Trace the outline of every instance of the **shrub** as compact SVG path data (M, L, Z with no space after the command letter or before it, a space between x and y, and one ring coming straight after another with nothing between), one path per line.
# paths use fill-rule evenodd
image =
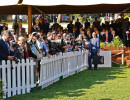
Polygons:
M107 44L103 42L100 43L100 47L106 46L109 47L124 47L124 45L122 41L119 37L120 36L116 36L115 38L114 36L114 41L110 42L112 43Z
M107 45L103 42L100 42L100 47L106 46Z
M1 79L0 82L0 100L2 100L4 94L2 88L3 84Z
M116 47L120 47L124 46L123 42L122 41L119 37L120 36L116 36L115 38L114 36L114 40L111 44L111 45Z

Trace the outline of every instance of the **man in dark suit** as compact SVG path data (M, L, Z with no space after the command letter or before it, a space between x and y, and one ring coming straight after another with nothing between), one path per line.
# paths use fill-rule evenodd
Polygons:
M85 29L88 29L86 28L90 27L90 22L88 22L87 18L86 21L84 25L85 25Z
M67 26L69 32L72 33L73 32L73 28L74 24L73 26L72 21L70 21L70 22Z
M37 25L38 24L34 24L32 28L31 29L32 34L34 32L38 32Z
M112 37L110 33L109 33L107 29L105 32L105 34L103 34L103 39L102 37L103 42L108 43L110 43L112 39L111 40Z
M99 38L100 41L102 41L102 37L99 32L99 31L94 32L96 33L96 38Z
M89 42L92 37L92 35L90 31L88 29L87 32L86 37Z
M80 23L78 18L76 23L75 21L75 25L77 29L78 32L81 26L81 23Z
M38 27L39 25L40 31L43 31L44 30L44 26L43 19L44 18L40 17Z
M91 70L92 68L91 60L93 57L94 56L98 56L96 55L100 56L99 55L100 41L99 38L96 38L96 34L94 31L92 34L93 37L90 41L89 53L88 60L88 69ZM94 65L94 70L97 70L97 64Z
M73 27L73 31L72 34L74 38L77 38L79 34L79 32L78 32L76 27Z
M44 28L43 32L46 33L46 36L49 30L49 22L48 24L45 18L44 21Z
M14 58L14 56L12 56L13 54L10 49L10 45L9 40L12 35L11 34L9 31L4 31L2 34L2 39L0 39L0 65L2 62L2 60L13 60Z

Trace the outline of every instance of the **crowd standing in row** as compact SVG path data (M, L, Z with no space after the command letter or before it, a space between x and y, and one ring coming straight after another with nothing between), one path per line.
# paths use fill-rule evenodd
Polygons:
M9 31L6 26L0 27L0 34L1 38L0 43L0 64L2 60L15 60L15 58L20 59L27 59L25 58L34 59L42 59L42 57L46 56L50 58L50 55L59 54L59 52L65 52L76 51L84 49L88 49L90 44L90 40L92 37L92 33L95 32L96 34L96 38L99 38L100 41L107 43L109 43L113 41L115 36L118 35L122 40L123 36L123 29L124 27L127 28L129 27L129 20L127 19L125 19L125 26L123 23L121 20L122 19L118 19L114 22L112 21L110 25L109 22L105 21L105 23L101 25L99 20L98 22L97 18L95 18L95 20L92 25L91 27L90 22L89 23L87 19L86 22L84 24L85 27L83 29L83 25L79 22L79 19L77 19L77 23L76 21L73 25L71 20L70 22L65 29L55 21L55 22L50 28L48 22L47 24L46 20L41 17L38 21L33 22L33 25L31 30L32 34L27 34L25 30L26 29L22 27L22 24L18 24L16 19L15 21L12 28L14 29L14 32Z

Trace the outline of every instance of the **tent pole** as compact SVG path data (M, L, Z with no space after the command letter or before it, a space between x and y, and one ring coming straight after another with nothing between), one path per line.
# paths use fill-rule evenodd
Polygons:
M121 12L121 20L124 21L124 12Z
M32 20L32 6L30 5L28 5L28 34L31 34Z
M45 16L45 13L42 13L42 17L44 20Z

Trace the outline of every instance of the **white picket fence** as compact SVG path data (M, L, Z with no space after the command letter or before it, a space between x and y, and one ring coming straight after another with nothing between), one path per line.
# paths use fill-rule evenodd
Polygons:
M39 86L43 86L41 87L44 88L50 85L59 80L60 80L60 77L66 78L67 77L85 69L86 69L87 64L88 60L88 51L75 51L75 52L59 53L61 54L57 56L55 55L50 58L48 58L46 57L41 60L40 65L41 63L40 69L40 73ZM2 79L3 85L4 83L3 90L5 95L2 97L5 98L10 97L16 95L22 94L29 93L31 89L32 88L36 87L36 82L35 78L36 74L36 63L32 60L26 59L26 62L23 58L23 60L17 64L13 61L14 62L9 61L5 62L6 61L2 61L2 65L0 65L0 79Z
M79 51L75 52L71 52L63 53L63 56L61 53L59 56L53 55L55 56L51 56L51 58L47 58L47 57L42 60L41 59L40 75L40 79L39 86L43 86L41 87L44 88L52 84L57 81L58 81L61 76L64 78L65 78L76 73L77 72L81 71L85 69L86 69L87 65L88 55L87 51Z
M34 68L35 62L31 61L33 60L26 59L26 63L25 60L23 59L22 61L17 64L13 61L11 65L11 61L6 61L8 62L2 61L2 65L0 65L0 80L1 78L4 85L3 86L4 95L3 98L9 97L19 94L17 95L22 94L29 93L31 88L35 87L36 85L36 83L34 81Z

